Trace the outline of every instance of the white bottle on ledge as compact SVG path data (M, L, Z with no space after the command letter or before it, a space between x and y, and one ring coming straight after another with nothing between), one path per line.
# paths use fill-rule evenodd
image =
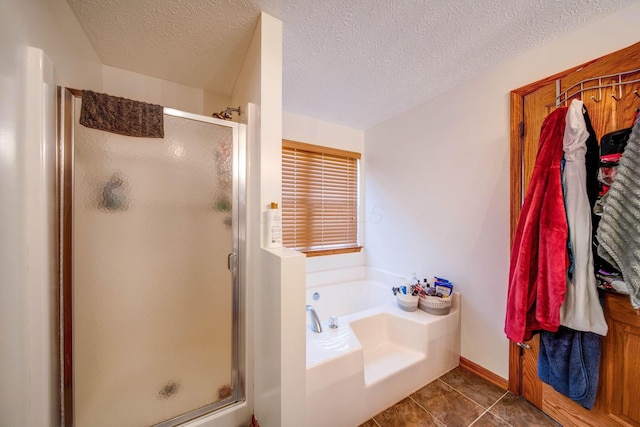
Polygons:
M277 248L282 247L282 215L277 203L272 202L269 209L266 212L266 248Z

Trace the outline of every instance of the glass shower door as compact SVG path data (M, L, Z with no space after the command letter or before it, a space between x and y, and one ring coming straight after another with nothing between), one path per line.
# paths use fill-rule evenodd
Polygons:
M72 381L73 425L80 427L173 425L241 399L243 394L237 383L237 304L235 262L238 241L237 206L237 135L232 127L201 120L165 114L165 137L161 139L128 137L83 127L78 121L81 99L75 100L71 237L71 280L67 280L71 296L72 341L70 357Z

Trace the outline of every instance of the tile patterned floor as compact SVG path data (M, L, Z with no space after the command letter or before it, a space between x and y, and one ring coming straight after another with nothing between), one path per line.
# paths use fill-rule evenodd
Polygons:
M465 427L469 426L480 427L498 426L527 427L561 427L560 425L522 398L502 389L461 367L458 367L422 388L391 407L376 415L358 427Z

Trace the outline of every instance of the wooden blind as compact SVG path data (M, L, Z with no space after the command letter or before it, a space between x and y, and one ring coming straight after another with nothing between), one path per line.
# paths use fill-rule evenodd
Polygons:
M282 157L282 199L283 245L312 255L316 252L325 252L334 253L347 248L358 248L358 214L359 168L360 153L345 151L287 140L283 140Z

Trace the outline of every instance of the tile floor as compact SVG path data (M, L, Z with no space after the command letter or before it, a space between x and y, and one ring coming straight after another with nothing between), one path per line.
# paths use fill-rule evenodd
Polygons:
M559 427L560 425L522 398L502 389L461 367L457 367L391 407L376 415L359 427L465 427L469 426L480 427L494 426L533 427Z

